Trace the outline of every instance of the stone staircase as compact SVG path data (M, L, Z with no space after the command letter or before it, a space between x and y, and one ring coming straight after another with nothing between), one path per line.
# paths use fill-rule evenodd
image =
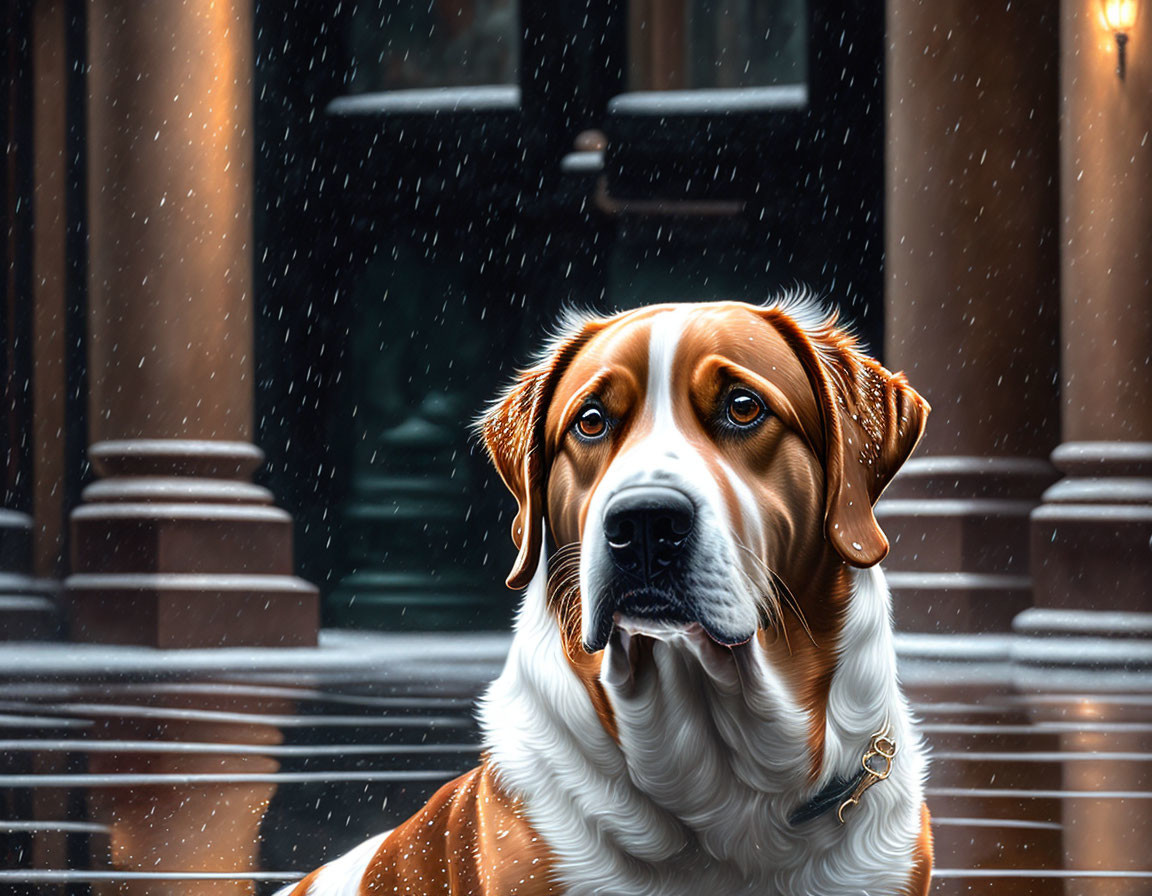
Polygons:
M385 635L324 632L319 649L180 651L65 645L12 645L0 661L0 887L4 894L170 893L177 894L266 893L413 813L440 784L476 763L479 743L471 706L486 682L498 673L508 635ZM1110 689L1046 690L1025 688L1009 657L1013 641L1006 637L975 650L941 637L901 638L902 675L934 757L928 791L936 842L936 894L1011 894L1015 896L1127 896L1152 890L1152 692L1139 674Z

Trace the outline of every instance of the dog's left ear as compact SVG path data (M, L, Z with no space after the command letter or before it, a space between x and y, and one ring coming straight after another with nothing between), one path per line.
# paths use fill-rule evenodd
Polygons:
M825 511L825 535L846 563L859 567L870 567L884 559L890 546L874 515L873 505L920 440L931 406L909 384L902 373L893 373L857 349L855 338L836 326L834 316L817 328L802 327L783 311L768 311L770 319L800 357L819 400L824 425Z
M509 588L518 589L526 587L536 570L543 538L543 522L545 510L544 491L546 468L544 429L548 407L557 383L571 359L591 334L591 323L583 323L569 334L558 339L546 357L535 365L521 372L508 389L477 421L477 428L489 456L504 482L517 501L518 510L511 527L513 541L518 550L518 556L506 581Z

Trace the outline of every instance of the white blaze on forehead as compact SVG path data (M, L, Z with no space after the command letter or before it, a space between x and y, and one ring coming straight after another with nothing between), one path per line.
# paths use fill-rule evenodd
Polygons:
M714 454L703 440L692 441L678 423L675 414L674 382L686 382L687 377L676 377L678 364L683 363L682 340L695 308L689 305L653 314L649 331L647 389L641 416L644 434L615 457L590 497L580 556L580 583L583 636L587 644L600 620L600 603L610 598L614 562L608 550L603 528L605 508L614 495L629 487L658 484L680 490L694 505L696 534L691 552L692 560L683 570L677 582L699 611L718 631L741 636L755 630L759 611L757 594L750 593L740 577L730 573L740 563L736 536L738 519L746 511L728 506L716 477Z
M666 436L675 432L675 426L672 396L672 386L676 352L688 318L688 309L677 309L659 314L654 318L650 334L647 399L647 408L653 419L652 436Z
M674 421L672 387L677 350L689 317L689 309L680 308L659 315L655 318L650 335L647 408L653 419L653 428L648 440L659 450L684 440ZM717 460L737 500L747 535L758 543L748 546L758 551L763 548L761 535L755 527L748 524L759 517L757 500L751 490L718 454ZM734 526L737 521L731 518L731 509L721 500L715 510L728 517L729 525Z

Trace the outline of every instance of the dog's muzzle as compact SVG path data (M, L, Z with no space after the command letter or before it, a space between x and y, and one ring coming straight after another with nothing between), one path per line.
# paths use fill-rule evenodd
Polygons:
M616 616L674 624L696 622L696 612L684 595L679 580L683 564L688 561L697 516L693 502L684 492L667 486L646 485L623 488L609 499L603 511L603 532L613 571L612 581L597 608L591 642L584 646L591 651L602 649L609 639Z

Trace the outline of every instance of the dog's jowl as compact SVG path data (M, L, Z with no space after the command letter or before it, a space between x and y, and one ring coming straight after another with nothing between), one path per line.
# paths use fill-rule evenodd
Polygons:
M889 549L872 507L920 437L929 407L904 379L863 354L851 337L811 304L788 301L766 308L736 303L655 306L607 318L573 317L542 354L481 417L478 432L518 506L511 533L518 553L507 583L524 591L510 656L481 704L486 753L479 767L443 787L414 818L316 871L294 888L297 894L675 894L734 893L821 896L925 894L931 872L931 836L922 794L926 758L897 682L888 589L878 565Z

